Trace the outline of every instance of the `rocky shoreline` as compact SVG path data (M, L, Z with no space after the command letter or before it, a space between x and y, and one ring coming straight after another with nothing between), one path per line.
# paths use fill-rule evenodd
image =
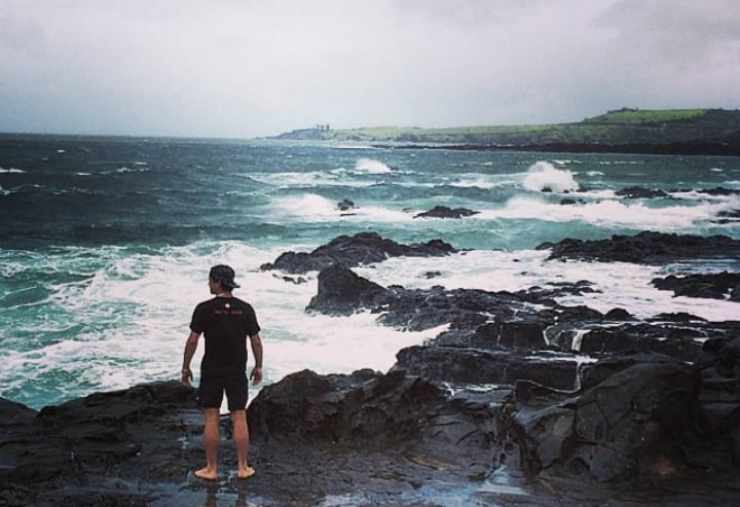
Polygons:
M463 151L512 151L535 152L572 153L610 153L633 154L678 155L689 155L740 156L740 147L736 143L710 142L697 142L649 143L627 143L619 144L597 143L561 143L557 142L537 144L481 144L477 143L461 144L435 144L401 143L394 144L384 143L371 143L372 148L385 149L435 149Z
M242 484L223 469L220 482L206 485L189 472L203 461L201 416L195 404L195 391L174 381L143 384L125 390L91 395L37 411L0 398L0 505L217 505L403 505L407 506L466 505L662 505L731 506L740 495L740 320L710 322L690 314L661 314L639 320L620 307L605 313L583 306L561 305L557 297L597 291L590 282L558 283L513 292L464 289L385 287L354 273L351 268L397 255L426 256L450 255L458 250L438 239L421 245L401 245L371 232L337 238L310 253L287 253L262 268L295 274L318 270L318 291L305 310L335 316L366 310L378 315L378 324L421 331L445 325L445 330L426 343L399 350L395 365L387 372L360 370L350 374L321 375L305 369L264 388L248 408L253 442L250 454L258 475ZM664 259L740 256L740 242L726 238L643 233L593 242L570 240L542 246L551 249L551 260L574 258L637 262ZM221 464L235 462L227 416L222 425ZM727 291L735 275L709 279Z

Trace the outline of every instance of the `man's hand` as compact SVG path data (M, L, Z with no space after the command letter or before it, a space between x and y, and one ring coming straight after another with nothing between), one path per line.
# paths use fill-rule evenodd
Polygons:
M262 372L261 368L255 367L252 371L250 378L253 382L254 386L260 383L262 379Z
M191 387L191 382L193 378L192 371L188 368L186 368L181 371L181 383L189 387Z

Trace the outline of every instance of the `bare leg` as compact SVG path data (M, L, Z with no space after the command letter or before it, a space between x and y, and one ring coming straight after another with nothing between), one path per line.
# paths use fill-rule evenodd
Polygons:
M207 462L207 466L194 472L197 477L204 479L215 480L218 476L218 458L219 436L219 408L205 408L204 413L205 423L203 437L203 443L205 450Z
M231 416L233 428L233 434L238 460L238 469L237 474L238 478L243 479L247 478L255 473L254 469L248 465L249 433L247 425L246 414L246 410L236 410L231 412Z

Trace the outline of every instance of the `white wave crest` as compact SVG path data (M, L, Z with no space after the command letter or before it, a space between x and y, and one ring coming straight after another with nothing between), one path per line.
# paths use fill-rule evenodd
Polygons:
M549 250L523 250L512 252L475 250L438 258L391 258L370 267L353 268L358 274L384 286L398 284L411 289L425 289L439 284L449 289L476 289L494 291L504 290L515 291L534 286L546 286L552 282L576 282L584 279L594 283L594 288L602 292L556 298L564 305L586 305L605 313L614 307L622 307L638 317L650 317L662 312L687 312L712 320L726 320L737 313L740 304L733 302L681 297L674 297L672 292L658 290L649 283L651 279L671 273L674 268L670 265L661 267L620 262L592 262L570 261L566 263L547 261ZM429 280L424 274L430 271L439 271L440 275ZM725 268L717 267L718 272Z
M740 205L739 200L702 204L695 206L675 206L656 208L651 208L642 203L626 203L615 200L607 200L574 206L565 206L527 197L514 197L508 201L505 207L501 209L484 210L478 217L482 219L510 218L519 219L535 219L554 222L581 221L604 227L621 226L644 230L673 230L689 227L713 219L719 211Z
M10 167L12 168L6 168L0 167L0 174L21 174L26 173L26 171L16 168Z
M117 174L118 173L123 173L144 172L148 172L149 170L148 168L140 166L136 168L132 168L125 166L123 166L116 169Z
M270 208L270 216L278 218L282 215L285 219L292 220L299 218L309 221L324 222L328 221L345 220L386 223L413 222L413 214L378 206L367 206L361 205L344 213L338 209L336 202L316 194L302 194L304 195L279 198L275 200Z
M355 170L361 172L371 174L384 174L391 173L392 169L388 166L382 162L374 159L365 158L361 158L356 161L355 166Z
M571 171L563 169L558 169L550 163L546 161L538 161L530 167L523 183L525 189L539 192L547 188L555 192L573 191L578 189L578 184L575 180Z

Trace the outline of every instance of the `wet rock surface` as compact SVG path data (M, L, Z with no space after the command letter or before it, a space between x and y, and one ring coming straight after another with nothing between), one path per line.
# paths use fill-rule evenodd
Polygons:
M181 506L224 505L305 506L322 505L472 506L653 505L704 506L734 505L740 497L740 321L711 322L687 313L664 313L644 320L619 307L604 313L585 306L563 306L557 299L599 291L592 282L554 283L515 292L462 289L386 287L361 277L327 253L312 258L319 266L327 256L331 261L318 274L318 291L306 310L334 315L370 310L381 324L412 330L440 329L425 343L401 349L390 371L359 370L349 374L322 375L309 370L298 371L262 389L249 407L250 459L258 474L246 481L236 480L232 471L236 461L228 415L221 420L220 479L212 484L194 478L191 471L203 465L202 417L195 403L195 390L175 382L154 382L119 391L95 394L37 411L0 397L0 505ZM376 256L373 244L386 241L376 235L356 242L350 237L347 263Z
M428 211L417 214L412 218L448 218L459 219L465 217L472 216L481 212L463 208L451 208L444 206L436 206Z
M301 274L315 270L319 270L335 264L351 267L371 263L380 262L389 257L406 256L424 257L437 256L442 256L457 252L452 246L440 240L432 240L422 244L403 245L382 237L375 232L357 233L353 236L339 236L327 244L319 247L309 253L301 252L286 252L282 254L272 263L263 264L260 269L267 270L277 269L294 274Z
M542 243L537 249L551 249L549 259L567 259L608 262L618 261L638 263L657 263L680 259L727 257L740 257L740 241L723 235L705 236L670 234L646 231L633 236L614 235L610 239L594 240L565 239L557 243Z
M725 272L710 274L695 274L683 276L676 276L672 275L662 278L656 278L651 281L652 285L661 290L669 290L673 291L675 296L681 296L701 298L725 299L731 296L737 298L733 301L738 301L737 297L740 296L740 291L736 290L740 285L740 274Z

